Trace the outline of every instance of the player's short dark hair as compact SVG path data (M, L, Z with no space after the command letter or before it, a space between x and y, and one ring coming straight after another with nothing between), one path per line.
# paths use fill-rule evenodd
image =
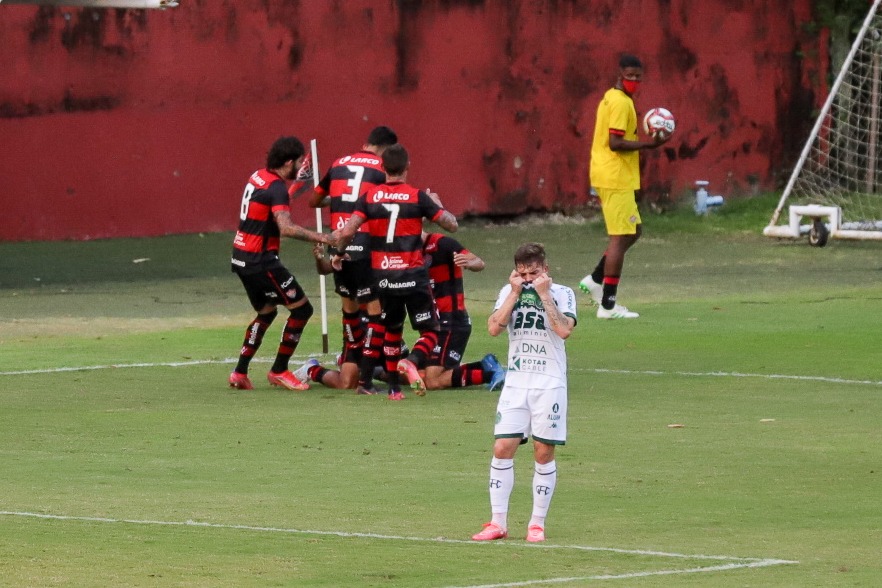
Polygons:
M643 65L640 59L634 55L625 53L620 56L619 65L620 69L631 68L643 68Z
M514 255L514 260L515 266L522 265L527 266L535 263L544 264L546 259L546 253L543 243L528 242L519 246Z
M401 175L406 171L409 161L409 157L407 151L401 144L396 143L384 149L382 156L383 168L388 175L396 176Z
M366 144L380 147L387 147L397 143L398 139L397 134L390 128L386 126L377 126L369 134L366 141Z
M297 137L291 136L281 137L274 142L267 155L266 164L266 169L276 169L281 167L289 160L296 160L305 154L305 149L303 144Z

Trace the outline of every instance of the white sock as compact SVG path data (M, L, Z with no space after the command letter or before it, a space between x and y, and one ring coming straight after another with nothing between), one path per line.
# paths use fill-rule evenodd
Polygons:
M514 485L514 459L499 459L494 457L491 461L489 489L492 517L492 522L503 529L507 529L507 514L510 496Z
M532 515L529 526L537 525L544 528L545 520L556 485L557 473L555 460L545 464L535 463L535 467L533 481L533 508Z

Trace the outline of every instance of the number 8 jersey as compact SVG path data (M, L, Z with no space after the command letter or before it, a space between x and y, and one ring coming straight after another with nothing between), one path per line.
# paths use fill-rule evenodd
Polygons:
M547 326L547 314L539 295L531 284L524 284L507 328L509 337L508 366L505 385L514 387L539 389L567 385L567 359L564 340ZM576 302L573 290L566 286L553 283L550 292L555 303L562 314L576 319ZM507 284L501 290L493 310L500 308L511 291L511 285Z

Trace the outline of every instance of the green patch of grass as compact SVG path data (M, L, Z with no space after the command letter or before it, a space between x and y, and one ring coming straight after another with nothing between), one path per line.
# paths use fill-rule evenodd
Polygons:
M767 225L781 195L769 193L756 196L726 199L722 206L710 208L706 215L696 215L693 208L694 202L690 199L680 201L675 207L660 214L641 212L646 227L659 234L674 233L685 233L702 235L736 233L758 234Z
M486 486L497 395L480 388L431 392L399 403L316 386L301 394L271 389L263 377L282 325L273 325L252 368L254 392L230 391L225 382L252 311L227 261L230 234L82 243L1 244L7 279L0 291L0 512L0 584L15 586L463 586L550 581L565 587L613 582L645 586L874 586L882 580L878 551L878 492L882 447L877 415L882 385L882 356L876 343L881 326L878 244L835 242L822 249L762 238L769 203L728 203L703 219L686 210L645 218L645 236L628 257L619 297L642 314L635 322L597 321L580 293L579 325L569 341L570 399L568 444L558 450L559 482L548 520L548 544L536 547L522 541L530 511L531 460L528 446L518 454L508 540L488 546L467 541L490 514ZM475 327L466 360L492 352L504 358L506 342L487 334L483 324L511 270L513 249L527 239L546 243L554 280L572 286L595 265L606 240L599 222L511 225L469 221L456 237L487 261L486 271L465 277ZM328 303L332 353L322 355L318 314L306 329L295 362L315 353L330 366L339 341L339 311L332 295ZM285 242L282 254L318 308L318 284L306 244ZM739 558L776 558L800 563L725 570ZM53 269L40 284L30 278L37 266ZM684 572L717 565L717 571Z

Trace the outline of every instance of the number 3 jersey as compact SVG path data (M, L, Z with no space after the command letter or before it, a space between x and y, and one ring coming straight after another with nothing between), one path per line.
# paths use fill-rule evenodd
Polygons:
M365 150L336 159L315 189L316 193L330 198L330 220L332 230L342 228L350 218L360 196L386 181L386 177L380 158L375 154ZM345 249L352 261L370 259L368 227L365 223L360 227L353 240Z
M531 284L524 284L507 328L509 337L508 366L505 385L514 387L539 389L567 385L567 359L564 340L548 327L548 317L541 299ZM566 286L558 284L552 284L550 292L555 303L562 314L576 319L576 300L573 290ZM508 284L501 289L493 310L499 308L511 291L512 285Z

